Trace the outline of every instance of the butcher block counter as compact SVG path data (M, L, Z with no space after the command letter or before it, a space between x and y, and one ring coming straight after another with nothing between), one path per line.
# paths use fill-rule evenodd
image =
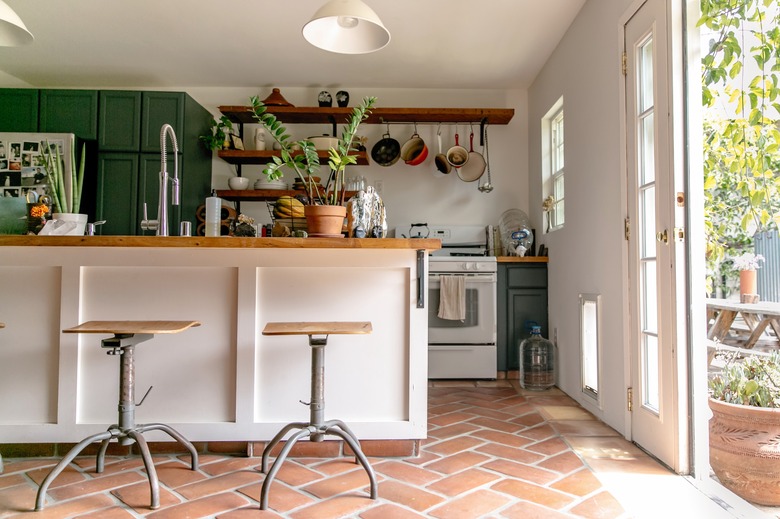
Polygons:
M299 403L310 395L310 351L305 337L262 336L265 323L292 321L371 321L372 334L332 336L326 349L326 418L342 418L360 439L422 439L427 435L427 292L428 252L440 247L439 240L417 239L243 238L98 236L0 236L0 319L6 324L0 339L0 443L73 442L117 422L118 360L100 347L101 334L68 334L61 331L87 321L146 320L193 320L203 324L179 334L161 334L135 348L137 402L151 385L155 388L136 410L137 423L161 422L169 424L193 441L267 441L288 421L307 421L309 408ZM165 441L168 437L151 435L150 441Z

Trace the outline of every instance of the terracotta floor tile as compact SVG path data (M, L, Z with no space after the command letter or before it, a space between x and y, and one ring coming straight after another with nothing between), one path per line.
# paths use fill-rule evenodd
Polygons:
M556 437L558 436L555 430L548 424L540 424L540 425L522 430L522 431L516 434L537 441L543 440L552 437Z
M513 462L505 460L495 460L482 465L482 469L491 470L512 477L521 479L541 485L545 485L557 479L559 475L550 471L520 463Z
M491 487L492 490L520 498L526 501L537 503L546 507L558 510L563 508L569 505L575 501L575 497L539 485L524 481L510 479L506 479L498 482Z
M53 468L59 461L59 458L56 459L52 458L33 458L29 459L18 459L11 461L5 458L3 465L4 469L3 476L16 473L29 471L40 468L47 467Z
M37 487L27 484L11 486L0 489L0 512L8 511L15 512L26 513L34 509L37 492ZM47 507L55 501L47 499L48 504Z
M118 507L113 507L85 514L79 515L77 519L132 519L136 516L124 508Z
M636 458L614 459L587 459L586 461L589 468L598 474L599 472L642 474L671 475L670 471L648 456L644 455Z
M427 517L393 504L384 504L369 509L361 513L359 517L362 519L414 519Z
M620 436L618 432L613 429L602 422L595 420L562 420L550 422L550 425L562 436Z
M149 519L171 519L198 518L214 516L233 509L246 506L248 503L247 499L240 495L235 493L229 492L230 493L217 494L187 502L154 512L146 516Z
M635 459L647 456L643 451L628 441L621 437L570 437L567 440L572 449L585 459Z
M487 484L500 478L499 475L478 469L469 469L445 478L429 485L427 488L436 492L449 496L453 496L460 495Z
M359 516L360 511L375 505L376 501L367 498L362 496L350 495L344 495L321 501L289 514L290 519L320 519L342 517L350 517Z
M567 474L583 468L585 463L574 453L570 451L566 451L541 462L536 466L563 474Z
M292 489L286 485L275 480L271 485L268 494L268 505L270 509L280 513L286 512L314 503L315 499L296 490ZM244 487L238 489L238 492L250 498L254 504L255 510L259 510L262 484L258 483Z
M571 508L570 512L584 518L593 519L610 519L620 517L625 511L618 501L608 492L604 491Z
M429 437L440 439L444 439L467 434L478 429L478 425L473 425L467 422L465 423L457 423L442 427L438 427L434 426L429 429Z
M320 460L320 463L317 463L310 466L311 469L326 475L336 475L352 471L363 466L356 463L354 457L340 457L340 458L325 460ZM370 458L368 463L371 463Z
M470 413L458 412L450 413L436 416L429 418L428 422L429 424L441 427L467 421L474 416Z
M382 500L388 500L421 512L441 503L446 500L445 498L420 488L395 481L383 481L378 488L378 494Z
M571 518L572 516L529 502L521 502L502 511L502 517L509 519L564 519Z
M156 466L156 471L160 482L171 488L177 488L181 486L206 479L207 476L200 471L192 471L189 464L185 464L177 460L170 463L162 463Z
M271 510L262 511L256 506L250 506L233 510L218 514L215 519L256 519L277 518L281 516Z
M486 417L479 417L471 420L467 423L478 425L478 426L508 433L514 433L524 428L522 426L508 421L504 421Z
M499 444L488 443L475 449L477 451L492 456L522 463L532 464L541 460L546 456L526 450L522 448L517 448Z
M553 455L565 451L569 449L568 445L559 437L555 437L526 446L525 449L547 455Z
M13 474L5 477L0 478L0 489L15 486L21 484L25 484L28 480L20 474Z
M545 422L545 418L541 414L535 411L519 416L511 421L511 422L523 425L527 427L531 427Z
M497 410L471 406L467 408L469 414L473 414L476 417L485 417L503 421L511 421L519 415L513 412L508 412L505 410Z
M462 401L471 405L489 409L498 410L502 410L514 404L508 403L504 403L500 401L484 400L478 400L474 398L469 398Z
M275 479L282 481L292 486L299 486L319 480L323 475L308 468L302 466L295 461L287 459L277 474ZM258 472L261 481L266 476Z
M485 442L471 437L455 437L457 438L442 441L432 445L426 446L425 449L432 452L443 455L450 455L473 448L484 443Z
M512 434L489 430L475 431L471 436L480 438L484 440L513 447L521 447L533 442L530 439Z
M579 496L584 496L590 494L599 489L602 485L596 476L587 468L585 468L568 476L563 479L552 484L550 487L567 493Z
M209 475L214 476L238 470L251 470L253 469L259 473L259 471L261 464L261 460L260 456L255 458L231 458L217 462L208 464L200 468L200 470ZM273 462L275 458L271 458L269 462Z
M442 519L471 519L482 517L503 506L509 502L509 498L488 490L479 490L453 500L428 512L430 516Z
M218 494L254 483L261 483L264 476L257 472L250 470L244 470L213 477L197 482L177 488L177 492L187 499L196 499L200 497Z
M49 487L51 489L61 486L75 483L86 480L87 476L71 465L68 465L51 483ZM47 467L29 471L26 474L38 485L40 485L54 467Z
M432 467L428 466L421 468L403 461L388 460L374 466L374 470L378 473L402 482L422 486L426 485L441 478L441 475L431 471Z
M470 407L465 404L457 402L450 403L428 407L429 420L430 422L430 417L461 411L465 408Z
M528 398L528 402L537 407L544 406L568 406L579 407L576 401L565 394L561 394L557 396L537 396L529 392L524 395Z
M304 490L322 499L344 494L354 491L358 491L362 492L369 487L369 478L367 473L361 468L349 472L318 481L305 486Z
M33 517L36 519L58 519L68 517L75 517L80 515L102 510L115 506L115 500L105 494L94 494L81 499L71 500L63 503L47 504L42 512L34 512L34 515L24 513L24 517ZM25 510L25 512L34 510L34 497Z
M472 451L464 451L451 456L447 456L437 461L428 464L425 468L444 474L453 474L462 470L476 466L489 460L489 457Z
M407 458L403 461L414 465L424 465L435 460L442 459L444 456L423 450L422 450L418 456L413 458Z
M124 472L113 475L102 476L94 479L83 480L79 482L55 488L48 489L48 496L56 500L63 500L113 489L138 482L148 480L145 476L135 472Z
M151 501L151 491L148 481L139 482L139 483L122 487L111 491L112 494L128 506L133 508L139 513L149 513ZM159 487L160 503L160 508L166 508L180 503L182 501L163 486Z
M548 420L596 420L595 416L582 408L571 405L546 405L538 407L539 412Z

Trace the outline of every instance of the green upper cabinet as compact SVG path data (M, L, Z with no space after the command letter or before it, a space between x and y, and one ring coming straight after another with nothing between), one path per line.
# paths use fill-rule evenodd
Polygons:
M38 132L38 125L39 93L38 89L0 89L0 131L5 132Z
M140 152L141 132L142 93L138 91L118 91L99 91L99 131L98 144L101 151Z
M141 141L141 152L160 152L160 134L162 126L167 123L173 127L179 142L179 150L182 151L185 143L183 136L185 110L184 109L186 94L173 92L143 92L143 107ZM168 152L173 148L168 144Z
M40 106L38 131L43 132L66 133L74 133L77 137L87 140L97 140L98 132L98 90L40 90Z

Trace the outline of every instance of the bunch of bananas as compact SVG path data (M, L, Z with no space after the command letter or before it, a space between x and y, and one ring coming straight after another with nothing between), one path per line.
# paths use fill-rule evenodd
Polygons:
M288 196L281 196L276 201L273 212L275 218L304 218L304 206L302 202L294 197Z

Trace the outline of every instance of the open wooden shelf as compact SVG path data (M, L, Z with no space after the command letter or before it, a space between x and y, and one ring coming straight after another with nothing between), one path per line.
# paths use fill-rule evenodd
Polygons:
M483 120L492 125L507 125L514 116L514 109L476 108L374 108L363 124L404 123L479 123ZM353 111L351 107L303 107L269 106L268 111L276 116L282 122L294 124L345 124ZM228 117L232 122L244 124L258 124L250 106L238 106L228 105L219 107L220 112Z
M218 197L229 201L244 202L273 201L283 196L290 196L305 195L305 192L301 190L215 190ZM346 201L358 192L348 190L345 194Z
M245 165L246 164L264 164L270 162L274 156L279 156L280 151L264 150L218 150L218 157L231 164ZM357 165L369 165L367 152L361 151L355 153L357 160ZM321 164L327 164L328 160L328 150L319 150L318 154ZM294 154L299 154L303 152L298 152Z

